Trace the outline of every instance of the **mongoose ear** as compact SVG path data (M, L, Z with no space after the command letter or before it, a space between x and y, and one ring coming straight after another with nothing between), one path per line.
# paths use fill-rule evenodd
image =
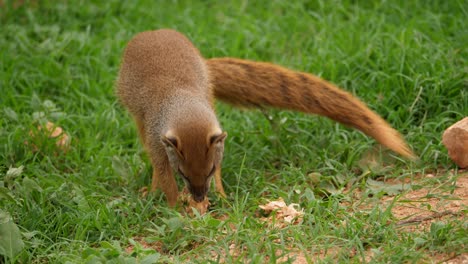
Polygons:
M180 147L180 141L178 137L170 130L166 132L161 138L162 143L164 144L166 148L172 148L177 151L179 151Z
M172 136L164 135L161 140L162 142L165 146L166 147L177 149L178 149L178 145L179 145L177 137L173 136Z
M183 160L184 158L179 148L180 148L180 143L178 137L174 135L169 131L161 138L161 142L164 144L165 148L170 160L172 160L171 165L174 161L175 163L175 158L177 157Z
M214 135L210 137L209 141L210 145L211 146L218 143L223 143L226 137L227 137L227 133L226 132L222 132L221 134Z
M226 136L227 138L227 133L225 132L221 132L223 133L212 135L209 139L209 147L214 154L214 160L215 164L220 164L222 160L223 156L224 148L224 143Z

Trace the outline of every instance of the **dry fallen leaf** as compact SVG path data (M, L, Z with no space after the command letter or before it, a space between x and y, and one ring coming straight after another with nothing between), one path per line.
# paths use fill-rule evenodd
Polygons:
M69 136L65 133L63 129L53 123L48 121L45 126L41 125L38 126L36 131L30 131L29 134L31 138L32 143L30 144L34 152L39 151L38 144L40 147L42 141L46 138L47 139L51 139L55 140L55 144L60 151L67 152L69 149L70 143L71 141ZM27 141L24 143L29 144Z
M197 202L192 199L190 199L189 204L189 208L188 206L187 210L190 210L190 214L192 212L191 209L192 207L196 209L200 214L201 215L205 214L208 210L208 208L210 204L207 198L205 198L205 200L201 202Z
M258 206L267 213L272 213L270 212L276 211L275 218L275 222L277 227L283 227L288 224L299 224L302 220L304 213L303 209L300 209L298 204L293 204L287 205L281 197L279 200L270 202L264 205ZM264 221L270 221L274 220L270 217L268 218L263 218Z
M179 198L182 203L185 207L185 209L186 213L192 216L193 216L193 212L192 208L194 208L198 211L200 215L204 215L208 210L209 205L210 205L209 201L207 197L201 202L197 202L193 200L192 195L188 192L187 188L184 188L182 192L180 193Z
M149 190L147 186L145 186L141 188L140 187L139 192L142 198L146 198L148 195L150 191Z

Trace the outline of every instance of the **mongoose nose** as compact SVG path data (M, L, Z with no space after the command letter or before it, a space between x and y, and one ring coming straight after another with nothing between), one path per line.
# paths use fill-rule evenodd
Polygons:
M196 202L201 202L205 199L205 195L203 194L199 195L201 194L192 194L193 198Z

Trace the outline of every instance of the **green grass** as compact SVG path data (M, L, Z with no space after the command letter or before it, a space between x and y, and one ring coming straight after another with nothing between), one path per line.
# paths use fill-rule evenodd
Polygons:
M414 179L421 173L438 172L444 175L421 184L444 186L456 180L459 173L443 174L454 167L441 143L441 135L445 128L468 114L467 72L468 44L467 2L462 0L444 1L103 1L28 1L19 7L7 0L0 9L0 262L25 263L91 263L214 262L275 262L275 252L304 251L312 262L316 253L330 249L337 253L324 257L323 262L360 263L368 251L373 251L373 263L431 262L433 254L466 254L466 217L433 223L429 229L419 232L406 232L397 226L397 221L390 211L376 205L366 210L347 205L342 201L355 202L356 197L342 191L346 184L370 194L366 179ZM207 58L227 56L278 63L287 67L316 74L357 95L401 132L422 160L416 164L397 158L384 170L365 173L358 161L375 144L373 140L324 118L269 109L273 122L268 121L260 111L241 111L222 104L216 105L220 121L229 134L223 166L223 180L229 199L221 200L211 193L212 211L207 216L188 218L167 207L164 197L158 193L141 199L138 189L149 184L151 168L138 140L134 124L113 93L122 52L128 40L138 32L159 28L174 28L186 34ZM260 219L259 205L282 196L287 203L298 203L305 210L304 223L280 229L266 226ZM72 138L71 151L58 155L53 143L41 146L41 152L33 152L31 146L25 144L38 122L48 120L60 125ZM13 252L5 252L6 233L12 236ZM380 195L364 196L362 203L370 202ZM21 166L25 169L15 174L9 169ZM233 244L237 254L228 254ZM321 177L311 179L310 172ZM144 247L149 242L154 248Z

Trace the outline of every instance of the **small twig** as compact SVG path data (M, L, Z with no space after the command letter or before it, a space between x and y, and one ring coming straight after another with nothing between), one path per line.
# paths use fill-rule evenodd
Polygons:
M438 213L435 213L434 215L423 217L417 217L412 219L400 221L396 224L398 225L402 225L414 223L418 223L442 217L448 215L458 216L463 215L459 212L454 212L449 210L447 211L442 212Z
M439 263L447 263L447 262L456 258L462 254L454 254L454 255L447 258L442 261L438 262Z

